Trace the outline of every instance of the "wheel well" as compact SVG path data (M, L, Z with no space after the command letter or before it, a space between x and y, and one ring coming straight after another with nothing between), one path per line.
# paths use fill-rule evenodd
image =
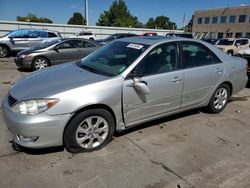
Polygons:
M115 125L116 127L116 119L115 115L113 111L109 106L102 104L92 104L94 105L90 105L82 108L76 111L72 117L70 118L65 127L63 133L63 138L62 136L63 143L64 145L64 137L65 131L68 126L74 117L78 114L86 110L95 109L102 109L106 110L111 114L114 119ZM116 131L116 128L115 129Z
M230 90L230 96L231 96L233 91L233 87L231 83L227 81L225 82L224 82L220 85L224 84L228 85Z
M231 53L235 52L231 49L226 52L229 53L230 52Z

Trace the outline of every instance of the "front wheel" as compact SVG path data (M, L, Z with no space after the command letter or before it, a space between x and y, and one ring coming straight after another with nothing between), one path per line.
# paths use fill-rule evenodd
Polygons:
M216 90L210 100L208 107L209 111L213 113L219 113L224 110L229 100L230 94L230 90L228 85L226 84L221 84Z
M106 110L102 109L90 109L92 110L87 110L80 113L75 116L69 124L66 129L64 133L64 143L66 148L69 152L76 153L91 151L97 150L102 148L110 142L114 133L115 128L115 124L113 116Z
M49 66L50 65L48 59L47 59L43 57L38 57L34 59L33 62L33 68L34 70L38 70L43 69Z

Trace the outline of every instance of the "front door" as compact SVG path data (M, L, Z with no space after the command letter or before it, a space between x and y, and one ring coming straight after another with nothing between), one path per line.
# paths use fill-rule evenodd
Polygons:
M167 44L162 44L154 48L136 67L131 74L132 76L128 75L124 83L123 88L123 111L126 125L128 126L133 124L147 119L151 119L158 116L162 115L168 112L176 110L180 108L181 99L182 95L183 79L183 72L178 69L178 58L177 43L165 43ZM134 86L135 80L138 81L137 76L139 76L139 82L150 90L150 94L144 94Z

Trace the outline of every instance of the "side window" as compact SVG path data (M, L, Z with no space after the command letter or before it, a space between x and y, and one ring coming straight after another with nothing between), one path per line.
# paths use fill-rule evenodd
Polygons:
M38 30L33 30L35 31L29 31L29 38L47 38L47 32Z
M246 39L242 39L240 43L240 45L247 45L248 44L248 40Z
M183 42L182 45L182 68L188 68L201 66L215 64L215 63L219 63L221 62L216 55L213 54L208 48L201 44L195 43Z
M58 36L54 33L50 32L48 32L48 38L53 38Z
M83 43L82 47L85 48L95 47L95 45L89 42L83 41L82 45Z
M176 70L177 68L177 43L167 43L158 46L153 49L138 65L135 69L136 74L140 76L144 76L164 73Z
M67 41L62 43L58 45L58 49L68 49L77 48L81 46L81 41L77 40L73 41Z
M11 33L9 37L16 38L28 38L29 36L29 30L18 30L16 31L12 33Z

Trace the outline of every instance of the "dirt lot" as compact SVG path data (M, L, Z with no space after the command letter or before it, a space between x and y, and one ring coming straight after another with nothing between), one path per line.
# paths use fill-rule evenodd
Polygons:
M201 188L212 187L227 188L250 187L250 89L246 88L240 93L232 97L232 100L225 110L220 114L214 115L205 113L198 110L191 111L142 125L136 128L125 132L115 137L111 143L103 149L92 153L85 153L74 155L69 153L61 148L56 148L44 150L29 150L22 152L17 152L12 149L8 132L3 122L1 108L0 112L0 187L13 188L11 187L26 188L45 188L43 187L56 188L92 188L96 187L109 188L132 188L136 187L155 188ZM11 84L29 72L17 70L12 58L0 59L0 100L6 94Z

